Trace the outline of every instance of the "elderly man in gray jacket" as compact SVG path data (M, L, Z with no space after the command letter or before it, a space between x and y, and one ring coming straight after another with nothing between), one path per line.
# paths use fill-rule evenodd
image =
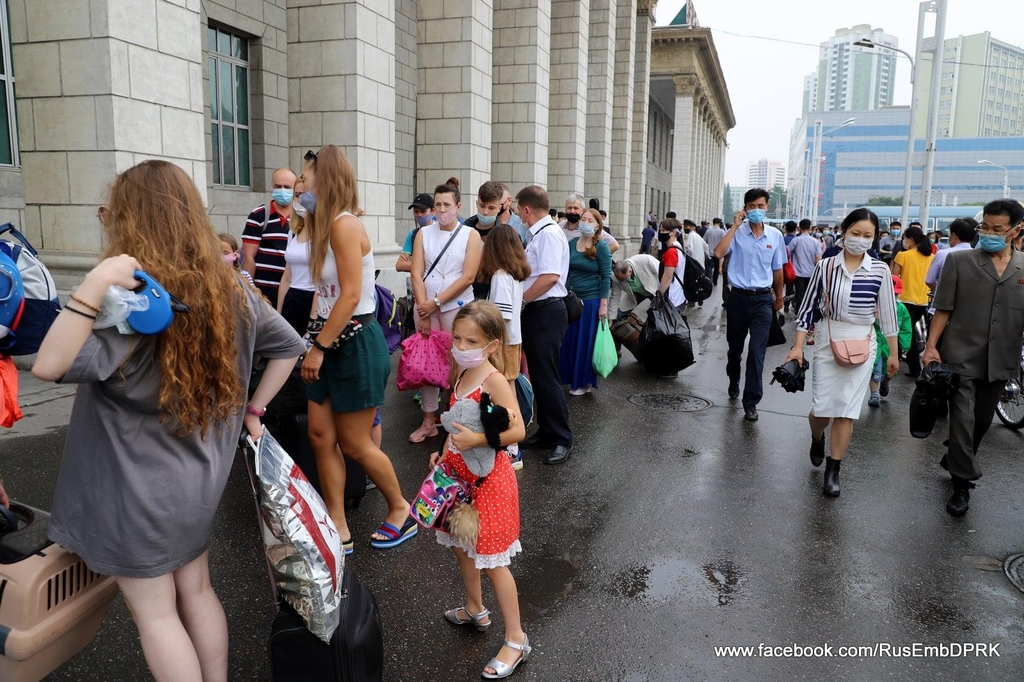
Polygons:
M1012 245L1024 222L1024 207L1012 199L999 199L984 206L978 248L951 252L945 262L933 302L935 310L923 359L925 365L931 362L946 362L960 377L959 387L950 400L948 451L940 463L951 474L954 491L946 507L950 516L963 516L969 509L970 491L983 473L977 456L980 445L992 422L995 410L1007 380L1018 377L1021 357L1021 339L1024 334L1024 253L1016 252Z
M617 261L613 266L612 286L609 298L609 317L614 320L624 316L634 309L642 301L653 298L658 289L659 271L659 262L655 257L645 254L640 254L621 261Z

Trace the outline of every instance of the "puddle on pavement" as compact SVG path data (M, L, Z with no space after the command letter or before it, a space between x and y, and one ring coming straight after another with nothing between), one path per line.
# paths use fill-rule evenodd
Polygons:
M701 569L704 575L718 594L718 604L722 606L729 604L735 593L740 588L742 581L742 573L736 564L729 560L722 560L717 562L703 565Z
M639 564L625 568L614 575L609 590L612 594L629 600L655 603L690 593L697 594L723 605L727 605L744 582L741 572L733 561L723 560L703 565L699 567L679 559L662 559L646 564ZM710 596L707 590L709 583L712 590Z
M524 617L528 619L545 615L580 586L577 579L579 574L581 559L573 557L559 557L524 555L521 575L519 579L520 603Z

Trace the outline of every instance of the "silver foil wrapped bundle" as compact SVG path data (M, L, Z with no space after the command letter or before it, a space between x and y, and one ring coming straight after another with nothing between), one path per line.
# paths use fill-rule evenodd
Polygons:
M248 441L255 452L255 472L257 481L264 548L278 593L305 621L310 631L325 642L329 642L339 624L344 557L338 532L325 504L301 470L265 428L262 437L255 443Z

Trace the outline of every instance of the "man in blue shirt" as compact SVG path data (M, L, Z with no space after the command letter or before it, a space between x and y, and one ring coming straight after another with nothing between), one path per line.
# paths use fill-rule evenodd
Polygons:
M779 230L764 223L770 200L769 192L761 188L751 188L744 196L744 209L736 213L731 227L715 249L715 258L730 258L728 273L731 289L727 311L727 322L729 397L734 399L740 396L739 382L743 345L750 334L743 396L744 418L748 421L758 421L757 405L763 396L763 371L765 354L773 315L784 307L784 285L782 269L788 258L783 234Z
M657 231L649 224L642 230L642 240L640 248L640 254L651 254L653 241Z
M799 223L800 233L788 246L791 262L793 263L796 276L794 308L799 311L816 264L822 257L822 243L811 235L811 220L804 219Z

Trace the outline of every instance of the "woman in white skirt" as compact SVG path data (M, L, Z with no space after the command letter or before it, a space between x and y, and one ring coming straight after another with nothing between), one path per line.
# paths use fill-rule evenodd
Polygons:
M798 315L796 340L785 361L803 358L804 345L809 329L815 328L815 342L810 360L812 380L812 407L808 418L811 432L810 461L816 467L826 462L822 493L834 497L840 495L839 470L852 436L854 420L858 419L867 395L877 349L873 325L877 317L890 349L887 365L888 376L895 376L899 366L897 343L898 328L895 299L888 266L867 254L878 232L878 217L868 209L861 208L850 213L842 223L843 251L835 256L818 262L812 275ZM865 346L870 350L859 364L848 366L839 364L830 340L851 342L851 351ZM825 432L831 422L830 456L825 459Z

